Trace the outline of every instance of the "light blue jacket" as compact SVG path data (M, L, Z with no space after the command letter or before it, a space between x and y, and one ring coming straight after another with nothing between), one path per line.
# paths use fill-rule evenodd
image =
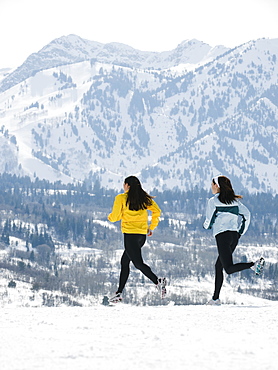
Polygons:
M206 218L203 227L206 229L212 229L214 237L215 236L220 233L227 231L236 231L243 235L247 230L250 223L250 213L247 207L245 206L238 200L233 201L231 204L225 204L220 202L218 198L218 194L208 200L206 212Z

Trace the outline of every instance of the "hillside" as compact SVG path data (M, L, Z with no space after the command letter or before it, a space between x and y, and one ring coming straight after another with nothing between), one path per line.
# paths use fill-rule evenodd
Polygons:
M146 188L191 190L195 187L208 189L212 175L223 173L230 176L237 191L264 192L278 193L278 144L277 123L278 107L277 72L278 40L261 39L241 45L231 50L221 47L213 48L196 40L182 42L174 51L160 53L142 52L121 44L101 44L70 35L53 41L36 54L32 54L23 65L6 76L1 83L0 106L0 148L1 154L0 171L55 181L70 183L85 180L93 184L97 179L104 188L119 189L125 176L132 174L139 175Z

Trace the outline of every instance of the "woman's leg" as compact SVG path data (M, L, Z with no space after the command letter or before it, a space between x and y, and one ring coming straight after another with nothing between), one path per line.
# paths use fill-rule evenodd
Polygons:
M219 256L215 264L215 288L214 293L212 299L215 300L219 299L220 290L221 290L223 282L224 277L223 274L223 267L221 263Z
M216 239L218 250L219 255L216 262L215 267L215 290L213 296L213 300L219 299L220 290L221 290L223 282L223 267L228 274L230 274L247 269L254 265L254 262L248 263L241 263L233 264L233 259L232 255L238 243L238 233L233 231L228 231L216 235Z
M116 294L118 293L122 293L126 283L129 276L130 270L130 259L127 254L125 250L121 258L121 269L119 281L119 286L117 291Z
M246 263L240 263L234 264L233 261L232 254L237 246L239 237L237 231L227 231L216 235L216 239L219 257L221 263L224 269L227 274L231 274L237 272L248 269L254 265L254 262Z
M155 284L157 284L158 280L157 276L153 273L149 266L144 263L142 258L141 249L143 246L146 240L146 235L140 234L128 234L124 233L124 239L125 251L129 259L133 262L134 266L138 269Z

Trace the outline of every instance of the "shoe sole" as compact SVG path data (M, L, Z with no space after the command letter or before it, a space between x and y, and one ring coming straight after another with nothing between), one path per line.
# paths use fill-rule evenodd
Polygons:
M108 302L113 303L118 303L122 302L122 299L117 299L119 300L111 300Z

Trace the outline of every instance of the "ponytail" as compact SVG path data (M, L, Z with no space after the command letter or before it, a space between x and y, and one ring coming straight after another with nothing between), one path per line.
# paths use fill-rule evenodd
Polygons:
M219 176L215 179L217 180L213 179L213 183L218 185L219 187L219 194L218 198L220 202L226 204L230 204L234 201L243 197L235 194L233 189L232 186L231 182L227 177L223 176Z
M127 194L127 199L126 204L130 210L135 211L147 209L147 207L151 205L153 197L152 197L147 193L143 190L140 182L138 178L134 176L128 176L124 181L124 183L129 185L129 190Z

